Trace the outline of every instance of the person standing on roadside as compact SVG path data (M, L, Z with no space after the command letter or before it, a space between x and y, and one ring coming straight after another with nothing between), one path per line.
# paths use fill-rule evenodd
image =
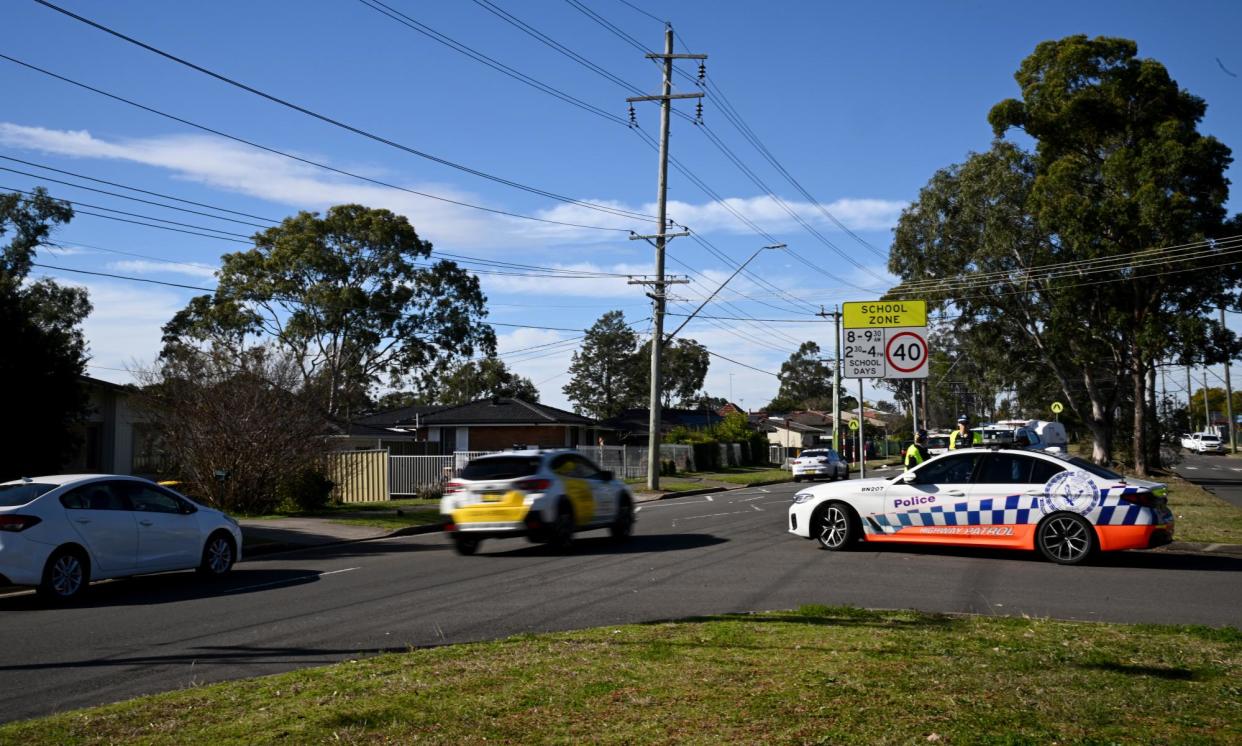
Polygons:
M976 444L975 435L980 435L979 442L981 442L981 434L973 434L969 427L969 418L963 414L957 420L958 426L957 430L950 434L949 441L949 449L954 450Z
M912 469L920 464L929 457L929 452L927 448L928 435L926 430L921 429L917 431L915 440L907 449L904 460L904 468L908 470Z

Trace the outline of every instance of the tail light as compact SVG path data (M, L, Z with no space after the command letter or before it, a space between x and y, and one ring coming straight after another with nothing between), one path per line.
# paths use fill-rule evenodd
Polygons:
M1119 494L1121 500L1134 504L1147 507L1154 507L1158 499L1152 493L1145 491L1141 491L1130 494Z
M452 494L462 490L464 486L458 482L450 481L444 485L444 494Z
M41 522L40 518L35 516L15 515L0 515L0 531L21 532Z
M526 492L541 492L545 491L551 487L551 481L547 479L529 479L516 482L514 485L515 488Z

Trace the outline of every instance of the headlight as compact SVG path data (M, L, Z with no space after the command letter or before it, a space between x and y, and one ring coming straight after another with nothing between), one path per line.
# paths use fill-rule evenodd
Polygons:
M794 495L793 500L794 503L797 504L803 503L813 498L814 494L811 492L801 492Z

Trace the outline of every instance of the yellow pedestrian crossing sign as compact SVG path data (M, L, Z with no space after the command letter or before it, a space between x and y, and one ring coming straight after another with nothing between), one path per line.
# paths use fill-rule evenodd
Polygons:
M1050 410L1055 414L1060 414L1063 410L1063 404L1058 401L1054 401L1051 405Z
M858 420L850 420L848 426L851 431L856 431L859 427Z

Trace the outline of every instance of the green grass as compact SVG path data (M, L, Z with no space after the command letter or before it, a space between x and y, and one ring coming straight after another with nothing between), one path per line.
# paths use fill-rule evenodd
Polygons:
M1175 475L1155 479L1168 485L1169 489L1168 502L1175 516L1175 539L1179 541L1209 543L1242 544L1242 510L1198 486Z
M792 480L791 472L779 469L755 467L734 467L722 469L718 472L698 475L718 481L746 485L764 482L779 481L788 481Z
M611 627L413 651L268 677L200 687L0 727L0 742L26 745L89 743L190 744L343 742L348 743L813 743L836 744L919 743L1172 743L1227 744L1242 742L1242 634L1238 630L1183 626L1135 626L1004 618L958 617L813 606L790 612Z

